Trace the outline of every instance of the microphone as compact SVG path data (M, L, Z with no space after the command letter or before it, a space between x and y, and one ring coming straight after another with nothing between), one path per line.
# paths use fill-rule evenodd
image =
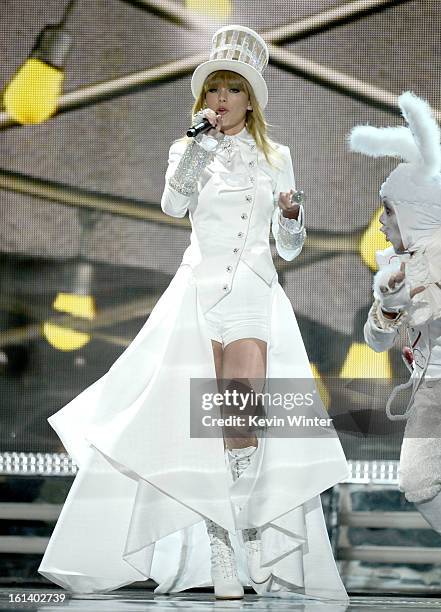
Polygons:
M201 133L205 132L212 128L213 127L211 123L209 122L207 118L203 118L203 120L194 125L190 128L188 129L186 133L187 137L194 137Z

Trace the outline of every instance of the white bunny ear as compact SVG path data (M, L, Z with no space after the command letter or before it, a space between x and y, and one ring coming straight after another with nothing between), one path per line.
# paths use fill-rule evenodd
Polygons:
M369 126L356 126L350 133L348 140L351 151L363 153L374 157L387 156L399 157L408 162L417 162L421 163L421 159L418 148L410 130L405 127L399 127L377 128Z
M430 107L426 102L409 91L407 91L400 96L398 100L403 116L406 120L413 135L417 147L423 162L424 168L430 176L439 172L441 167L440 129L437 122L434 118Z

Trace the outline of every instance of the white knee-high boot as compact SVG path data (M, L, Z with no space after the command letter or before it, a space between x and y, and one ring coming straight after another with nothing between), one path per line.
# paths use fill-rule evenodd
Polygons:
M236 565L234 553L227 530L210 520L206 518L206 525L211 547L211 571L216 599L238 599L243 598L244 594L243 587L237 575Z
M441 492L434 497L430 500L424 502L416 503L414 504L418 510L435 531L441 534Z
M254 528L242 530L247 560L248 569L251 580L257 584L266 582L271 577L271 568L261 567L261 555L262 547L260 534L258 530ZM228 450L228 454L230 459L230 464L234 480L240 477L245 470L247 469L251 462L252 457L257 447L251 446L245 448Z

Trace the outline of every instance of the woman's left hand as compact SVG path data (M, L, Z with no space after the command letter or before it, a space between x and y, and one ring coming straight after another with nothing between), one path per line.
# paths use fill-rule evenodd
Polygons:
M279 196L278 207L283 211L283 216L289 218L297 220L299 213L300 205L292 202L292 197L295 192L292 188L289 192L280 192Z

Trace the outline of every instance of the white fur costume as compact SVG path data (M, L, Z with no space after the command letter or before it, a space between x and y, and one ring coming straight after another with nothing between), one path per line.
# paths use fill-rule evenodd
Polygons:
M436 530L441 531L441 383L441 241L441 153L439 128L427 103L407 91L399 97L399 104L409 127L400 127L379 129L368 126L358 126L351 132L350 143L352 150L374 156L391 155L405 159L390 175L382 186L380 194L393 207L406 252L398 255L392 247L376 254L379 270L374 281L374 300L364 329L366 342L376 351L383 351L392 347L398 335L398 326L406 324L413 353L412 401L402 418L408 418L400 458L400 486L409 501L415 502L422 513ZM405 279L391 290L387 284L391 274L398 271L405 262ZM395 312L399 315L394 319L385 318L383 311ZM390 418L400 418L392 408L389 401L388 407ZM411 290L423 286L423 291L411 297ZM380 286L388 288L385 294L380 290Z

